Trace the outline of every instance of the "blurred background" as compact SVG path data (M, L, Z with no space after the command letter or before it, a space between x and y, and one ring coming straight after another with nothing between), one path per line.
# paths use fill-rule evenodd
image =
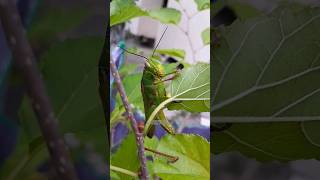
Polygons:
M281 163L277 161L264 163L258 162L254 159L248 158L237 152L229 152L216 155L211 155L211 174L215 180L317 180L320 176L320 162L314 159L293 161L286 163ZM233 13L237 11L247 15L248 14L253 13L244 7L248 5L256 8L259 12L268 13L278 7L282 2L296 2L314 7L320 6L320 1L316 0L289 0L287 1L277 0L218 0L213 2L212 7L218 7L218 3L227 4L239 3L239 9L232 9L231 5L229 8L234 12L227 11L221 12L219 17L215 16L211 17L211 23L212 27L223 26L228 26L238 18L241 20L241 17L236 17ZM215 146L210 147L215 149ZM221 10L224 7L220 7ZM214 54L214 51L210 52Z
M43 77L52 104L59 121L59 126L75 164L79 179L106 179L107 159L106 153L108 149L105 122L98 92L98 63L103 45L107 22L105 1L77 0L17 0L16 3L30 42ZM29 99L25 95L25 86L19 74L12 64L12 58L10 50L7 45L2 27L0 22L0 179L56 179L55 175L52 170L50 159L38 126L37 120L31 108Z

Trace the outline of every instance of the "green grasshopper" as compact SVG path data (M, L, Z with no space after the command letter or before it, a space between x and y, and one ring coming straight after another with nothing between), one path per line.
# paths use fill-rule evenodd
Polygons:
M179 75L179 70L183 68L183 64L179 64L173 72L166 74L165 73L163 65L156 59L153 57L156 50L168 27L167 26L161 37L159 41L154 49L152 54L150 58L147 58L141 55L130 52L124 49L123 50L129 53L142 57L146 60L144 65L143 75L141 81L141 90L143 98L145 113L145 119L147 120L158 105L168 98L166 91L164 82L171 80L175 78ZM160 124L167 132L171 134L175 134L174 129L170 123L166 118L163 110L160 110L152 121L157 120L161 123ZM154 136L155 127L154 123L144 132L147 132L143 135L147 135L150 139ZM166 155L168 157L172 159L176 159L176 157L172 158L172 156ZM173 76L166 79L164 78L168 76L173 74ZM161 155L162 153L156 153Z
M141 55L130 52L124 49L123 50L131 54L138 55L136 56L142 57L146 60L141 81L141 90L143 97L144 106L145 112L145 117L147 121L151 114L156 108L159 104L168 98L165 87L164 82L171 80L177 77L179 73L179 70L183 68L183 64L179 64L176 69L176 70L170 73L166 74L165 73L163 65L155 58L153 57L155 52L163 37L168 27L164 31L152 54L150 58L147 58ZM163 110L160 110L155 117L156 120L159 120L160 124L167 132L171 134L175 134L174 129L170 123L166 118ZM155 125L153 123L147 131L146 135L150 138L152 138L154 134L155 129ZM173 74L173 76L167 79L163 78Z

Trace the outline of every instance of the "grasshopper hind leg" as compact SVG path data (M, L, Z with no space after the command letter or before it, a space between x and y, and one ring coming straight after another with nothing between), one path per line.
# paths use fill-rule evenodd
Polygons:
M174 136L175 132L175 131L172 125L171 124L166 118L163 111L161 111L158 113L158 117L160 124L164 130L165 129L169 134L173 134Z
M151 138L154 136L155 130L155 125L151 125L151 126L147 134L148 137Z

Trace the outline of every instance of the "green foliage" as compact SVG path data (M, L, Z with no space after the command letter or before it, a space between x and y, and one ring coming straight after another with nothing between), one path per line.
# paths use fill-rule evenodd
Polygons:
M26 134L22 128L19 134L17 144L13 153L5 162L0 169L0 179L7 179L9 176L15 179L25 179L29 178L35 174L36 169L43 160L48 159L49 154L43 143L43 138L37 138L31 141Z
M133 0L115 0L111 2L110 7L110 26L112 26L118 24L123 23L131 19L138 17L145 16L153 18L163 23L171 23L175 24L179 23L181 16L180 12L172 8L163 8L155 10L149 10L151 11L144 10L137 6Z
M141 91L141 87L140 84L142 76L142 73L134 73L136 74L127 75L123 78L122 82L129 102L137 108L143 111L144 109ZM117 94L116 99L116 105L114 110L111 115L110 126L111 127L117 122L122 119L120 118L125 111L125 109L122 103L122 101L119 94Z
M144 146L151 149L156 149L158 144L159 144L159 141L156 136L154 136L151 138L145 137L144 142ZM150 156L154 155L154 154L148 151L145 151L146 155L146 156Z
M210 100L210 64L197 64L182 71L181 75L177 78L173 80L168 88L172 99L172 101L177 101L180 103L173 103L168 106L168 110L177 110L181 109L186 110L192 112L209 112L210 108L209 102Z
M137 153L137 145L134 134L130 133L123 141L116 153L112 155L111 159L111 163L114 167L115 166L128 170L129 170L133 172L138 172L139 166L139 161ZM125 174L116 172L120 178L121 179L131 179L132 177Z
M183 134L173 136L169 135L164 136L160 141L155 137L151 139L147 138L145 140L145 146L152 149L155 149L160 152L179 157L179 160L174 163L167 163L167 159L149 152L145 152L149 155L153 156L154 161L148 161L147 164L149 172L151 176L154 174L164 179L210 179L210 144L203 138L197 135ZM137 154L136 142L133 134L129 134L125 139L115 154L111 157L111 164L118 167L129 170L133 172L137 172L139 167L137 156L134 155ZM128 179L133 178L117 172L115 173L122 179Z
M164 54L166 55L175 57L183 59L185 58L185 51L182 49L157 49L156 52L160 54Z
M207 28L201 33L202 40L204 45L206 45L210 44L210 28L211 27Z
M102 48L103 38L85 38L81 39L66 40L51 47L41 58L41 69L48 94L59 122L60 132L65 133L74 133L81 142L90 142L97 151L102 154L106 154L107 144L105 123L98 93L97 86L98 81L97 62L93 59L99 59L101 46ZM20 112L21 123L23 130L24 144L19 143L18 147L25 148L26 144L31 148L27 151L20 152L19 158L26 158L26 161L17 162L13 165L18 166L28 164L19 175L23 176L30 172L34 172L41 162L44 162L48 157L48 153L44 147L39 128L34 113L31 108L31 104L26 97L21 107Z
M210 7L210 0L194 0L197 5L197 7L198 11L202 11L203 10L211 8Z
M163 9L153 10L149 11L148 13L150 17L156 19L162 23L166 23L177 24L179 23L181 18L181 14L178 10L171 8L161 8Z
M110 176L112 180L121 180L121 179L118 174L113 171L110 171Z
M210 65L206 64L198 63L200 64L195 65L183 70L183 71L178 77L171 81L171 85L167 87L167 91L170 97L164 101L152 112L145 125L145 130L149 128L156 114L161 110L166 107L170 110L185 110L191 112L209 112L210 108Z
M213 76L212 81L217 86L212 87L215 94L212 109L214 115L213 122L248 122L248 124L235 124L229 129L221 133L213 133L214 145L213 152L217 154L228 151L238 151L246 155L263 161L268 160L280 160L285 161L301 159L319 158L320 136L316 133L319 129L319 122L310 120L319 120L320 112L318 106L320 99L319 72L320 66L319 55L320 45L319 47L320 38L317 33L320 29L320 8L304 8L292 10L289 5L275 10L269 17L263 16L235 22L229 27L220 30L222 36L222 40L219 47L215 49L212 58L215 63L212 69ZM257 121L261 124L253 124ZM278 122L276 123L265 123L267 122Z
M139 109L143 110L143 104L141 92L141 88L140 84L142 76L142 73L137 73L135 74L129 75L124 77L123 82L124 86L129 102L135 105L135 107L139 108Z
M246 19L258 16L263 14L261 12L251 5L247 3L242 2L238 0L227 0L223 1L218 1L213 5L213 9L212 10L214 15L221 9L225 6L227 5L228 6L233 10L234 10L239 19L245 20Z
M46 9L46 11L44 12L39 12L32 24L28 32L28 36L29 36L32 42L47 42L51 40L60 33L63 33L80 24L84 17L88 16L90 12L86 9L69 9L67 10L59 8L52 8L50 9Z
M169 154L174 156L178 156L179 160L174 163L167 163L167 160L163 157L155 156L154 165L154 173L158 176L164 179L168 179L183 180L190 179L205 180L210 179L210 144L205 139L200 136L196 135L179 134L174 136L170 135L167 135L162 138L157 148L157 151Z
M129 63L127 63L123 65L119 70L120 77L121 76L125 76L133 74L136 72L138 66L136 65L138 64Z
M68 40L53 47L41 58L42 60L41 68L47 91L59 122L62 132L77 132L85 130L87 131L91 129L91 128L104 127L103 114L98 93L97 92L97 63L92 59L99 59L101 46L102 48L103 39L97 38L83 38L85 39ZM37 123L36 119L30 105L29 101L25 100L21 108L20 115L22 122L32 139L40 136L40 132Z
M122 23L136 17L142 16L146 16L147 14L147 12L146 12L137 6L136 5L133 0L115 0L111 2L110 7L110 26L111 26Z
M180 159L176 162L172 164L167 164L166 160L147 151L145 155L154 157L155 161L148 161L147 165L150 177L157 175L164 179L210 179L210 153L209 142L199 136L193 135L185 135L181 134L176 136L168 135L159 141L156 137L144 139L144 145L149 148L158 150L158 151L172 155L177 155ZM189 65L184 62L185 67L176 79L165 84L170 86L166 87L167 94L172 95L167 101L162 103L154 113L169 105L169 110L185 110L193 112L209 112L210 90L210 82L209 80L210 66L206 64ZM123 0L116 0L111 3L111 26L125 22L135 17L146 16L153 18L163 23L170 23L177 24L180 20L181 16L179 11L170 8L148 11L140 9L133 1ZM136 143L133 134L130 134L123 142L119 148L113 155L111 159L111 165L119 167L134 172L138 172L139 166ZM141 92L141 73L135 72L136 68L127 67L120 70L124 87L130 103L135 107L141 110L144 110ZM111 121L112 125L123 118L124 109L119 95L118 95L115 110L112 112ZM182 62L185 57L185 51L180 49L162 49L156 51L156 55L160 54L164 54L178 58ZM209 8L210 1L196 1L199 9L202 10ZM177 64L163 64L165 73L173 72L176 68ZM113 176L121 179L132 179L132 177L114 171ZM205 44L209 43L210 36L209 28L202 35ZM169 104L173 101L180 101L176 103ZM144 129L148 129L148 124L146 124Z

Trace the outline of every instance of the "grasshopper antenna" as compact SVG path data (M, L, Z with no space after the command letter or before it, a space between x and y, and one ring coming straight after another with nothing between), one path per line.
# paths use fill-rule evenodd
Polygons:
M132 54L143 58L147 60L150 60L144 56L142 56L142 55L131 52L119 46L118 45L119 48L130 54Z
M154 48L151 58L153 56L155 52L163 37L168 28L168 27L167 25L159 40L155 48Z

